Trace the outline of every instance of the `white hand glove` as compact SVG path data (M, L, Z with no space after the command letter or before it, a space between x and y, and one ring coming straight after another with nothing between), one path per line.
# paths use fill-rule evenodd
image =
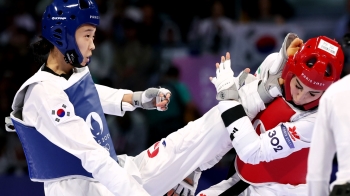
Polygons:
M293 33L288 33L285 38L281 48L278 55L278 59L274 62L270 69L270 74L274 75L279 73L282 72L283 69L288 59L287 50L288 48L295 39L298 38L297 34Z
M234 77L233 75L234 73L231 68L231 64L230 60L225 60L225 62L220 64L216 71L216 77L211 78L211 82L215 85L217 92L216 99L219 100L238 100L239 98L239 94L237 89L239 89L244 85L256 80L256 78L251 74L249 74L250 70L250 69L247 68L238 75L238 77Z
M280 96L282 95L282 91L281 87L279 83L279 78L281 78L282 72L285 65L288 59L287 50L287 49L290 45L294 39L298 38L298 36L297 35L293 33L289 33L285 38L276 60L275 60L268 73L267 78L260 82L258 88L258 92L261 98L265 104L267 104L271 102L275 97Z
M216 69L216 77L211 78L211 82L215 85L217 93L216 98L218 100L230 100L228 99L238 100L238 94L237 89L235 85L234 78L234 73L232 69L231 68L231 61L229 60L224 60L226 61L220 63L219 68Z
M281 76L282 72L272 75L269 70L268 75L268 77L266 81L261 81L258 86L258 92L261 98L265 104L267 104L271 102L275 97L280 96L282 95L282 91L281 86L279 83L279 78L281 78Z
M198 167L196 170L189 175L186 179L190 180L193 184L194 185L191 185L187 182L184 180L182 181L177 185L173 188L174 192L172 195L189 196L194 196L197 188L198 186L198 182L202 172L201 171Z
M171 93L168 89L162 88L156 89L158 88L148 88L147 90L143 91L138 91L133 93L133 98L132 96L133 104L135 107L139 107L147 110L151 110L156 109L159 111L163 111L167 110L167 107L170 101L170 98L167 98L166 95ZM159 103L164 102L162 101L167 100L167 102L165 105L165 110L164 110L160 107L155 106Z

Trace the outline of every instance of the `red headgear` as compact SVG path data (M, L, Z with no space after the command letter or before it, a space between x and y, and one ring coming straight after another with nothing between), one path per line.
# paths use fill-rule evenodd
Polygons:
M297 76L300 81L307 86L316 90L326 90L331 84L339 79L343 66L344 59L344 55L341 47L336 41L324 36L320 36L315 38L310 39L304 44L294 56L290 56L284 68L282 73L282 77L284 80L285 97L287 101L291 101L292 99L290 88L290 82L293 76ZM308 110L318 105L319 99L311 102L303 105L304 109Z

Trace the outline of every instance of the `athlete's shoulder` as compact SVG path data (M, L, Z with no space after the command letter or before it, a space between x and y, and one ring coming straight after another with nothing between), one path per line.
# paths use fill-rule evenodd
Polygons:
M317 115L317 112L313 113L310 113L305 116L302 117L298 120L294 122L296 126L294 128L296 132L300 137L301 140L305 142L311 142L312 135Z
M23 105L25 97L31 96L33 98L37 98L35 99L39 102L51 96L62 92L62 89L59 88L57 80L57 75L56 78L53 74L43 71L40 70L36 73L25 82L16 93L12 105L12 109L15 110L20 109Z
M53 80L46 80L44 81L38 81L28 85L28 89L30 89L32 94L34 94L33 93L38 95L38 97L43 96L55 96L64 92L61 86L57 84L57 81Z

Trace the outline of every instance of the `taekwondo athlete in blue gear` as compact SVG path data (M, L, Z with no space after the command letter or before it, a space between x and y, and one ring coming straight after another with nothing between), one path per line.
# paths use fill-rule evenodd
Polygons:
M92 178L92 175L83 168L78 158L58 147L48 140L33 127L24 125L16 119L13 122L22 143L28 164L30 178L34 181L43 181L58 178L64 178L73 175L80 175ZM70 87L64 90L73 106L74 107L75 115L83 118L90 127L96 142L105 148L113 159L118 162L117 157L104 115L103 110L100 104L94 104L100 102L97 91L92 80L90 73L86 70L80 74L81 76L80 80L75 83ZM52 109L51 114L54 121L58 123L68 118L72 115L72 108L63 103ZM45 77L46 74L43 70L38 72L26 86L26 87L36 82L40 82ZM20 93L25 93L27 89L23 89ZM84 92L77 96L77 91ZM29 141L37 141L33 143ZM54 171L51 167L54 166ZM47 156L49 155L56 155L54 156ZM17 103L21 101L19 99Z
M142 187L137 167L133 165L133 161L126 162L127 158L119 162L112 143L104 114L109 114L122 116L127 111L131 111L136 108L166 110L170 93L167 89L150 88L142 92L135 92L134 97L132 91L120 89L114 89L96 84L92 80L87 64L94 49L93 39L99 20L98 8L93 0L54 0L46 9L42 19L42 40L37 44L51 45L48 51L49 55L47 61L36 74L27 80L16 93L12 107L11 118L24 150L28 165L31 181L44 182L45 195L149 195ZM148 104L154 100L158 101L156 106ZM130 105L136 101L139 105Z

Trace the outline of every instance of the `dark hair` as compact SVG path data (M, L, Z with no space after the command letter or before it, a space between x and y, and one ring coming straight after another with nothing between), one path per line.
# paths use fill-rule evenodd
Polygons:
M49 52L54 48L54 45L42 36L38 36L39 40L35 42L33 42L30 46L32 53L34 57L34 61L40 64L46 63L48 56Z

